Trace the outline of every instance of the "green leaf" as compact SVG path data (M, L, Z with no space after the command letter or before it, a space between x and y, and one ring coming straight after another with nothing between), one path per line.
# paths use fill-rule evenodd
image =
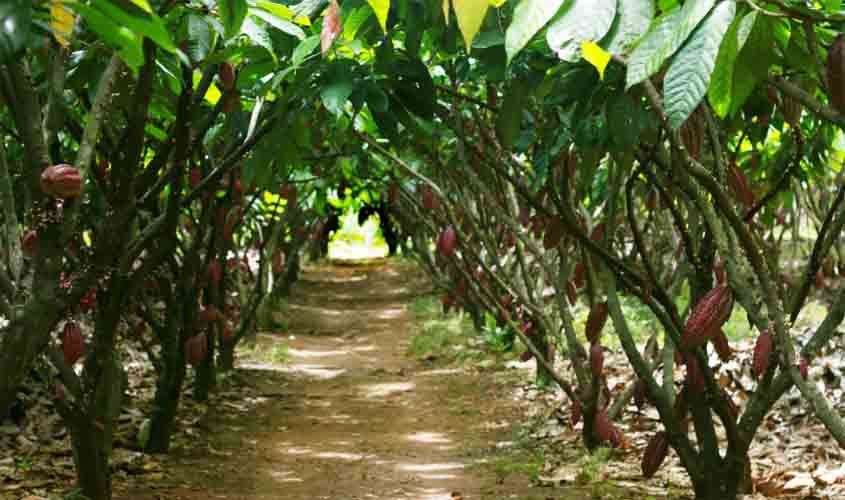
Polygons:
M707 91L721 43L736 13L735 2L720 2L695 31L673 59L666 74L664 86L664 97L666 111L671 128L678 128L698 106Z
M344 78L333 80L321 90L321 99L326 109L336 116L340 116L343 112L343 108L354 89L354 85L351 79Z
M298 26L289 20L279 16L267 10L257 8L255 9L250 9L250 14L261 19L271 26L285 33L293 36L302 41L306 36L305 32Z
M295 67L301 65L305 60L320 44L320 35L314 35L303 40L294 50L292 56L292 61Z
M142 11L138 11L131 13L121 8L116 6L107 0L94 0L91 5L102 12L110 22L118 26L125 27L129 29L136 34L147 37L164 49L169 52L175 53L177 49L171 38L169 33L161 18L154 14L150 14Z
M255 22L253 17L247 17L242 25L242 33L246 35L254 44L264 48L269 52L271 56L275 59L275 53L271 38L264 27L260 26Z
M653 20L655 13L654 0L618 0L616 18L611 29L600 45L613 54L620 54L626 50L647 31Z
M452 0L452 4L456 15L459 28L464 38L467 50L468 52L472 46L472 42L475 36L478 32L490 6L487 0Z
M519 131L528 90L527 86L522 80L515 80L506 94L496 122L496 134L503 148L507 150L511 148L515 138Z
M767 16L758 16L743 48L740 52L736 62L736 68L734 72L731 100L730 115L734 115L742 106L751 94L758 83L767 77L771 64L777 61L778 56L775 50L775 24L780 20Z
M100 11L89 6L78 3L70 4L71 8L80 14L90 28L105 42L118 50L122 60L131 68L136 70L145 62L142 47L142 38L127 27L117 25Z
M554 16L567 0L521 0L514 10L513 19L506 33L505 46L509 63L513 58Z
M569 62L577 62L580 57L581 42L590 41L598 42L608 33L613 23L616 13L617 0L574 0L563 8L549 26L547 33L547 41L550 48L555 51L560 59Z
M248 10L248 6L246 0L217 0L220 17L225 29L225 37L228 39L240 34L242 25L246 17Z
M666 60L676 52L713 7L715 0L696 0L686 2L683 6L669 11L655 20L651 27L640 42L634 49L629 58L626 79L626 89L643 81L658 71Z
M193 61L198 62L203 61L213 51L215 37L206 17L202 15L192 13L187 16L187 43L189 55Z
M28 41L32 22L32 18L31 0L10 0L0 3L0 63L4 63L12 58L21 50L25 47Z
M383 31L386 33L387 30L386 26L387 18L390 8L391 0L367 0L369 4L375 13L376 16Z
M730 111L734 72L736 60L747 39L757 15L757 11L753 11L742 17L736 17L729 28L720 47L708 92L708 100L715 113L721 118L725 118Z

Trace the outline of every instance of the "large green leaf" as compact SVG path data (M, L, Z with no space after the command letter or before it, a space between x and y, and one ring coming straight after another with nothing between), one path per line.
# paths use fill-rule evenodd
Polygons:
M367 0L369 4L372 8L376 16L383 31L387 31L386 23L391 4L390 0Z
M6 0L0 3L0 63L4 63L14 57L16 53L24 48L28 40L31 27L31 0Z
M550 21L567 0L522 0L515 8L512 23L507 27L505 45L509 63L515 55Z
M102 41L117 49L122 59L130 68L137 69L145 62L142 47L142 38L127 27L117 25L100 11L89 6L78 3L74 3L69 6L80 14L90 29L99 36Z
M608 33L612 25L616 14L617 0L574 0L563 8L555 19L550 25L547 32L547 41L550 47L563 60L570 62L577 62L580 57L581 42L590 41L598 42Z
M626 79L626 89L643 81L658 71L666 60L676 52L713 7L715 0L692 0L687 2L681 7L670 10L657 19L632 52L629 58Z
M205 60L214 48L215 34L208 22L206 16L192 13L187 16L187 48L190 56L193 61L198 62Z
M459 28L464 38L468 52L472 46L472 41L479 30L489 8L488 0L452 0L452 4L456 15Z
M294 50L292 56L292 61L295 67L301 65L309 55L313 52L316 47L320 45L320 35L314 35L303 40Z
M332 81L322 89L321 94L322 101L327 110L337 116L341 115L345 104L355 88L352 79L339 77Z
M245 19L242 25L242 33L244 34L256 45L264 48L275 58L274 48L270 37L265 28L254 21L255 17L250 16Z
M164 49L170 52L176 52L176 47L172 40L168 31L162 20L157 15L148 13L140 9L135 9L128 11L115 5L111 2L107 0L94 0L91 5L99 10L113 23L118 26L124 27L139 35L146 37L150 39Z
M758 16L747 40L736 61L736 68L734 72L729 115L734 115L742 106L751 94L758 83L766 78L770 67L778 58L775 48L775 27L779 20L768 16Z
M733 78L736 60L746 41L757 16L757 11L753 11L742 17L736 17L729 28L720 47L708 92L708 100L715 113L721 118L725 118L730 110L733 85Z
M655 13L654 0L618 0L616 18L610 31L601 44L607 51L616 54L622 53L628 48L647 31L653 20Z
M226 38L230 38L240 34L242 25L246 17L248 10L248 6L246 0L218 0L218 8L221 20L224 26Z
M682 124L700 103L707 91L721 43L735 15L736 7L734 2L720 2L695 31L673 59L667 71L664 86L664 98L666 111L671 128L677 128Z
M526 99L529 90L525 82L516 79L509 88L504 100L496 122L496 130L497 136L503 148L507 150L511 148L515 138L519 131Z
M301 40L307 36L301 27L289 20L279 16L272 12L258 8L254 9L250 9L250 14L261 19L271 26L285 33L293 36Z

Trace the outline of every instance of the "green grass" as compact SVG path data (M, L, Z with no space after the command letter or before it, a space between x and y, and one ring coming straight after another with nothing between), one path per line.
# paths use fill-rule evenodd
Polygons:
M440 302L431 296L417 299L408 306L408 310L415 317L416 331L411 340L408 350L410 354L419 359L442 358L453 360L462 358L468 343L474 332L474 328L471 322L465 316L453 314L442 315Z
M283 298L270 296L268 295L261 303L256 313L256 323L259 330L286 331L288 326L285 321L277 321L274 317L274 313L285 310L286 302Z

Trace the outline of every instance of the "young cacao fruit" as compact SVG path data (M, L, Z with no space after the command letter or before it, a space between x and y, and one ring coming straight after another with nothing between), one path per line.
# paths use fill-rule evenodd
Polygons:
M74 321L69 321L65 323L62 336L62 343L64 360L68 366L72 366L81 358L85 351L84 339L79 325Z
M643 476L650 479L659 469L666 457L668 452L668 440L665 432L661 431L653 435L647 445L643 455L641 465Z
M226 91L230 91L234 89L235 83L235 72L234 67L230 62L225 62L220 65L218 73L222 88Z
M773 339L771 334L768 329L760 334L756 341L753 354L752 369L754 376L759 379L766 372L773 349Z
M845 112L845 38L843 34L839 34L834 41L828 52L826 68L827 77L828 81L829 99L831 106L841 113Z
M202 362L206 355L208 348L206 335L204 333L190 337L185 343L185 356L187 361L191 366L196 367Z
M592 343L596 343L606 322L608 314L608 306L607 302L602 302L594 305L589 312L585 328L585 333L588 340Z
M590 354L590 359L591 371L594 377L600 377L602 373L603 368L604 358L603 350L601 344L597 342L591 345Z
M733 309L734 299L732 291L725 283L715 287L702 297L695 306L686 323L681 338L681 348L687 350L696 348L704 344L710 336L716 333L719 329L729 318Z
M455 230L450 224L443 230L438 239L437 246L438 253L444 257L448 258L454 255L457 245L457 238Z
M46 168L42 173L40 179L41 188L47 194L56 198L63 199L75 198L81 194L83 185L83 179L79 170L71 165L63 164L58 164Z
M733 358L733 352L731 348L727 337L723 330L719 329L718 332L710 336L711 341L715 350L721 361L726 362Z

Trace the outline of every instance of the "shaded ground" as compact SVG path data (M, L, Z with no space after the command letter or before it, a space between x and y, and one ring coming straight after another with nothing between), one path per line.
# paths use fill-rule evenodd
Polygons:
M513 438L512 423L518 412L507 388L478 373L426 366L405 355L412 330L405 306L427 285L411 268L393 262L375 261L369 264L352 266L328 265L306 271L294 290L286 315L291 329L286 336L260 336L260 353L283 341L288 347L289 361L280 367L257 363L242 364L241 376L260 393L259 403L248 414L234 415L212 409L206 425L208 444L163 458L169 479L153 492L145 479L145 490L131 489L115 495L121 499L349 499L532 499L565 498L562 489L531 488L527 475L495 468L497 450ZM570 493L569 498L583 498L582 494Z

